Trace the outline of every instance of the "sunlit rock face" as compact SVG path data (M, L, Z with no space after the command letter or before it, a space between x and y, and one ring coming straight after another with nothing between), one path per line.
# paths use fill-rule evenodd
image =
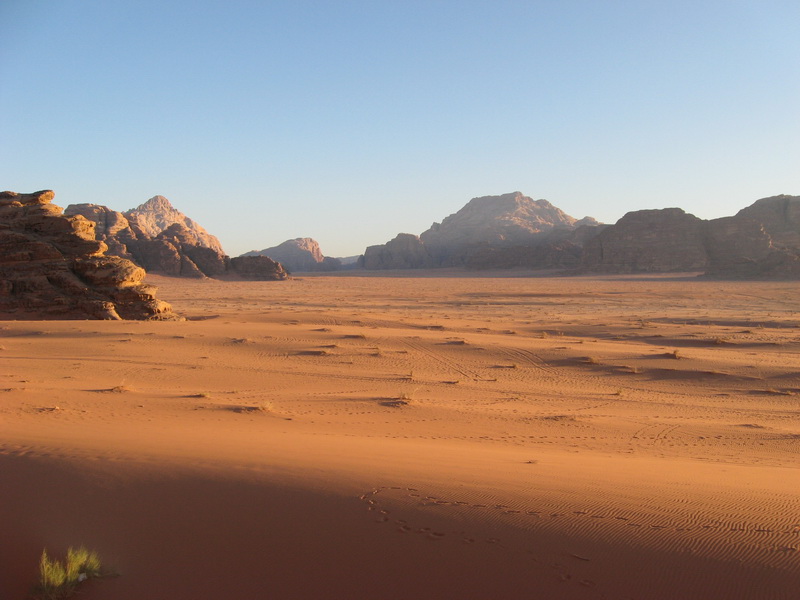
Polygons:
M143 283L145 271L127 258L106 255L107 245L95 237L95 223L79 215L65 216L61 208L51 203L55 192L47 190L28 194L0 192L0 319L177 319L170 305L157 299L154 287Z
M223 252L219 240L194 221L175 209L164 196L156 196L135 209L123 213L114 211L102 205L88 204L74 204L67 207L65 215L80 215L94 222L96 226L97 238L108 246L108 254L130 259L147 271L171 276L196 278L213 277L231 277L261 280L279 280L288 278L285 269L273 261L260 261L250 264L242 273L231 265L231 259Z

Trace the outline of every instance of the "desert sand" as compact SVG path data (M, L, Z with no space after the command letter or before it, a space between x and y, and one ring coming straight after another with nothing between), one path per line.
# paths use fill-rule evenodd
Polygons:
M22 600L35 580L41 549L59 556L71 545L86 544L120 575L84 586L85 600L320 599L795 599L800 591L800 283L707 282L691 277L469 277L439 272L425 276L308 276L284 282L216 282L149 277L185 322L81 321L8 321L0 323L0 599Z

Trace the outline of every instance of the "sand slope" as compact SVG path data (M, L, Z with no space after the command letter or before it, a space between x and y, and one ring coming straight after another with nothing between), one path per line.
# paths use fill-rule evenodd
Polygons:
M187 322L0 322L0 512L5 518L0 546L0 598L23 598L35 577L37 556L45 546L55 554L81 542L97 550L122 576L88 586L84 598L477 598L794 599L800 586L800 285L793 283L722 283L683 278L312 277L279 283L152 280Z

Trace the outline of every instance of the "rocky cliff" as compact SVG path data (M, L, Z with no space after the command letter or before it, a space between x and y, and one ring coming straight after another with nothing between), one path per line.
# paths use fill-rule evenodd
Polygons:
M678 208L669 208L658 210L643 210L627 213L614 225L603 230L584 245L582 264L585 269L595 272L622 273L653 272L684 272L704 270L707 264L707 256L703 238L704 221Z
M705 221L676 208L630 212L584 244L580 268L585 271L609 273L664 272L704 272L707 277L760 279L779 278L800 278L800 197L783 195L761 199L733 216Z
M735 216L707 221L704 241L708 257L707 276L717 278L778 279L800 279L800 196L781 195L758 200L752 205L741 210Z
M282 264L291 272L328 271L338 270L342 265L338 259L324 256L317 241L311 238L298 238L288 240L276 246L257 251L252 251L245 253L241 257L266 256Z
M418 236L406 233L400 233L393 239L385 244L371 246L366 249L361 264L367 270L407 269L428 268L438 266L429 253L425 245Z
M143 283L145 271L125 258L106 255L107 245L95 238L95 223L80 216L65 217L61 208L51 203L54 196L53 191L42 191L31 194L0 192L0 318L11 319L177 319L169 305L155 298L155 288ZM113 229L113 221L105 224Z
M241 273L222 250L218 240L199 225L172 207L166 198L157 196L135 209L122 214L101 205L89 204L74 204L67 207L65 214L82 216L96 224L97 237L108 246L108 253L131 260L146 270L171 276L202 278L233 276L246 279L267 280L287 279L288 275L282 265L270 260L251 263Z
M488 196L471 199L462 209L446 218L440 223L435 223L418 237L408 234L402 234L386 244L367 248L362 263L366 269L401 269L452 266L466 266L470 268L547 268L555 266L571 266L576 263L583 237L571 237L577 229L599 227L599 223L589 217L579 220L565 213L545 200L534 200L518 192L496 196Z

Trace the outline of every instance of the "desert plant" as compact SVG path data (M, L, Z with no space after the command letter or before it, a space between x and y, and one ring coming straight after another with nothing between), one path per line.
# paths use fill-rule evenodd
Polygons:
M99 578L103 575L100 558L96 553L82 546L76 549L71 546L67 551L66 561L62 562L56 559L50 559L45 548L42 553L39 563L39 582L31 597L38 600L58 600L72 596L75 592L79 583L89 579Z

